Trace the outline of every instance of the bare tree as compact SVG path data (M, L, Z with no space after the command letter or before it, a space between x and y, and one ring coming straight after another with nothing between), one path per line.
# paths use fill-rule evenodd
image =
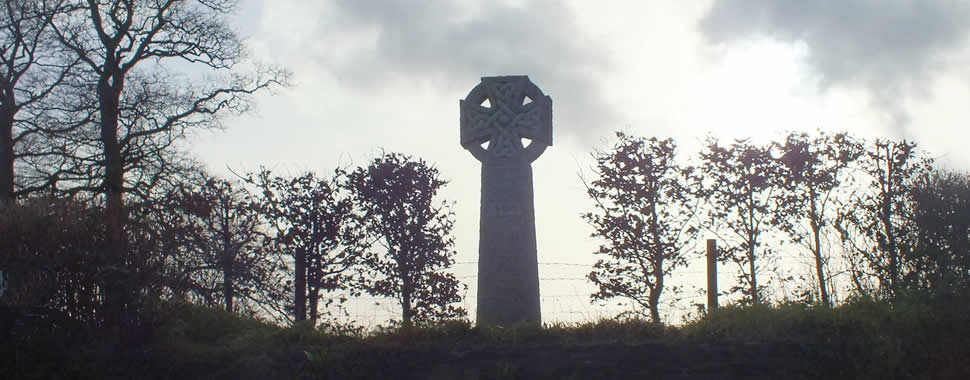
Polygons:
M827 134L820 131L813 139L805 133L790 133L786 136L785 143L775 145L780 154L780 184L783 190L777 199L777 209L771 221L788 235L792 242L805 246L810 252L814 261L815 274L819 296L823 305L831 305L828 280L830 276L825 268L829 260L828 252L823 252L822 239L826 232L834 228L835 215L832 208L840 205L840 199L837 190L846 188L843 182L848 181L847 169L862 153L862 147L844 134Z
M15 161L22 156L40 156L44 154L41 144L29 144L32 139L37 139L41 132L52 132L59 127L44 124L45 115L39 113L47 107L40 105L66 78L77 61L64 56L58 47L52 33L52 22L57 15L68 11L64 0L7 0L0 8L0 208L9 203L17 196L39 189L44 186L35 186L17 190L15 186ZM26 109L26 115L21 112Z
M916 180L930 171L932 161L919 152L914 142L877 139L866 145L864 154L858 162L861 170L869 179L869 183L851 197L850 204L839 216L838 226L843 243L856 256L862 258L862 265L853 265L853 283L859 291L868 293L868 278L874 276L878 282L878 291L889 298L895 297L900 289L905 257L917 247L918 242L911 194Z
M58 41L79 59L89 80L78 83L78 87L93 88L96 95L94 133L86 134L91 149L72 166L79 178L99 177L101 182L82 185L76 189L93 191L105 197L105 219L109 240L105 296L108 324L118 324L132 300L126 282L126 251L124 194L144 192L138 187L142 182L126 182L126 175L135 172L148 172L147 182L152 185L162 170L146 170L159 152L168 150L192 128L211 128L219 126L219 117L227 112L242 112L248 109L247 95L285 82L285 74L279 71L260 71L253 75L241 75L232 69L245 62L244 46L225 20L235 2L228 0L77 0L70 3L76 7L57 18L53 25ZM168 72L168 61L179 61L198 70L222 75L222 79L202 80Z
M777 164L771 157L767 147L755 145L743 140L723 148L714 138L708 138L706 149L700 155L702 161L699 186L696 187L697 195L709 202L708 228L717 233L727 244L720 259L735 262L741 271L739 278L746 286L741 289L752 303L761 304L761 290L758 284L759 258L767 257L770 250L763 246L763 234L771 227L769 223L778 194L777 173Z
M617 132L619 141L610 151L594 153L597 177L586 185L588 194L595 202L595 211L584 214L583 218L594 227L593 237L603 242L595 254L604 258L598 259L587 278L599 288L591 297L594 301L620 297L631 301L648 311L653 321L660 322L659 302L666 287L663 279L679 266L686 265L686 249L698 233L692 223L694 211L686 180L691 174L691 169L682 167L675 162L675 144L672 139L638 138Z
M241 185L227 180L214 178L202 172L201 181L197 186L182 186L172 194L171 204L189 216L192 227L185 231L193 254L199 256L204 264L196 274L204 276L199 282L220 282L216 284L209 283L204 288L221 291L222 306L228 311L238 311L237 298L250 298L267 270L272 264L262 248L258 228L263 221L253 198Z
M272 176L271 172L264 170L249 180L259 186L263 195L260 200L262 211L272 227L271 240L272 248L293 258L293 316L296 321L307 320L307 313L314 326L321 315L320 305L323 294L343 289L355 294L356 290L351 287L351 270L359 261L363 241L354 212L353 205L342 184L345 175L338 169L331 178L320 177L312 172L289 178ZM323 300L324 308L343 299L330 297Z

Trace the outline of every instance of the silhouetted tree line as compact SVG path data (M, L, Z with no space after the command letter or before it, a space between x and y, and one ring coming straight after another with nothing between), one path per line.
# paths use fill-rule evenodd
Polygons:
M282 321L320 320L337 311L346 297L362 294L393 298L400 304L402 324L462 315L459 281L445 271L454 261L451 205L435 199L444 182L432 164L400 154L382 154L365 166L324 176L309 172L295 176L278 176L266 170L233 179L211 176L184 153L185 142L195 131L222 128L223 117L248 111L252 94L288 85L287 71L247 60L245 45L226 22L235 0L9 0L0 5L0 266L8 287L0 299L4 305L46 306L80 322L119 328L136 321L146 304L164 299L183 299L236 312L272 316ZM837 278L845 278L853 292L891 299L908 292L951 294L966 292L970 278L970 182L966 174L940 170L909 141L862 140L843 134L790 133L781 141L761 145L741 140L725 145L711 137L696 159L682 160L672 139L642 138L621 134L613 149L594 153L596 176L586 183L596 207L584 216L602 243L589 280L599 288L592 299L626 298L655 320L660 318L659 306L670 274L683 267L702 234L719 238L722 261L736 265L743 301L762 304L767 288L761 274L785 255L799 252L811 262L811 286L800 296L827 305L839 302Z
M584 182L595 207L583 216L594 228L593 237L600 241L599 258L588 277L598 288L591 301L619 298L634 303L637 311L659 321L660 294L665 290L664 278L687 264L686 256L695 251L700 234L719 239L720 261L735 265L740 284L728 292L742 294L742 302L762 304L769 289L761 278L766 269L784 259L807 259L812 269L803 279L801 293L780 295L829 306L850 295L866 295L891 300L903 294L938 296L966 295L970 287L970 179L969 175L933 167L931 159L912 142L881 139L857 139L843 133L789 133L781 140L759 145L743 139L725 145L710 136L696 158L679 157L673 139L643 138L617 132L617 142L610 149L594 152L594 175Z
M227 22L237 0L9 0L0 5L0 268L8 286L0 300L4 306L45 306L77 321L119 329L136 323L148 304L166 299L183 299L240 313L267 315L283 320L317 320L337 310L344 296L364 293L397 299L402 307L401 322L410 323L465 314L458 306L460 283L443 270L453 264L452 216L449 204L435 200L438 190L445 184L432 164L400 154L383 154L364 167L323 177L311 172L296 176L276 176L266 170L236 179L219 178L206 172L185 153L185 143L195 131L222 128L225 116L249 111L252 94L289 85L287 71L248 60L245 46Z

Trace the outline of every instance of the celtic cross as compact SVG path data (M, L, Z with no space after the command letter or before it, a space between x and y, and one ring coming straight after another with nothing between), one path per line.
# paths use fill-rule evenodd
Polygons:
M501 77L485 77L460 103L460 117L461 145L468 150L480 161L484 162L497 159L520 159L531 162L540 156L548 146L552 145L552 100L525 76L503 76ZM523 142L522 138L529 141L527 147Z
M552 100L525 76L483 77L460 104L460 144L482 163L482 184L480 220L477 324L482 325L510 325L527 324L537 325L541 323L533 185L531 164L552 144Z

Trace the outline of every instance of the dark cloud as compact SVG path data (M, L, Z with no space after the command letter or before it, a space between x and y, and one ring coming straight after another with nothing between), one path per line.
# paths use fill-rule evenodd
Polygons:
M809 48L808 63L818 71L823 88L834 85L860 85L870 89L876 102L903 117L896 101L905 95L920 94L927 89L929 82L948 65L954 51L963 45L970 30L970 2L942 0L934 1L900 0L716 0L711 10L701 21L701 30L712 43L727 43L755 36L765 36L786 42L803 43Z
M432 81L463 97L482 76L526 74L553 98L558 130L586 137L601 134L602 128L613 128L614 110L603 102L596 75L609 67L602 50L588 41L579 31L570 10L558 1L525 1L519 6L488 2L459 2L452 0L431 0L425 1L391 0L376 1L338 0L333 3L321 32L327 41L346 41L320 56L320 60L342 80L352 86L363 88L378 88L387 81L412 78Z

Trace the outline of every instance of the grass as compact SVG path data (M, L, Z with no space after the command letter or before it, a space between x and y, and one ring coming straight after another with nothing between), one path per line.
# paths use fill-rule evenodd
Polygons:
M183 303L165 303L152 311L143 342L119 351L111 349L111 342L95 338L90 331L79 333L55 332L13 345L22 360L29 352L32 359L4 363L22 378L125 378L129 377L166 379L219 378L249 379L266 378L370 378L400 374L416 368L439 365L444 356L481 364L475 354L487 358L497 352L538 346L547 351L575 352L598 346L635 347L644 343L674 346L791 343L821 350L828 373L847 374L845 378L962 378L970 374L970 350L964 342L970 337L970 307L965 300L933 300L907 299L891 303L859 297L834 308L791 303L768 306L727 306L681 326L666 326L636 319L610 319L572 324L560 323L537 327L475 327L466 320L446 321L423 327L387 328L364 332L315 329L306 325L281 327L263 321ZM496 373L507 373L512 369L522 367L505 359L492 361ZM58 363L57 370L48 370L51 361Z

